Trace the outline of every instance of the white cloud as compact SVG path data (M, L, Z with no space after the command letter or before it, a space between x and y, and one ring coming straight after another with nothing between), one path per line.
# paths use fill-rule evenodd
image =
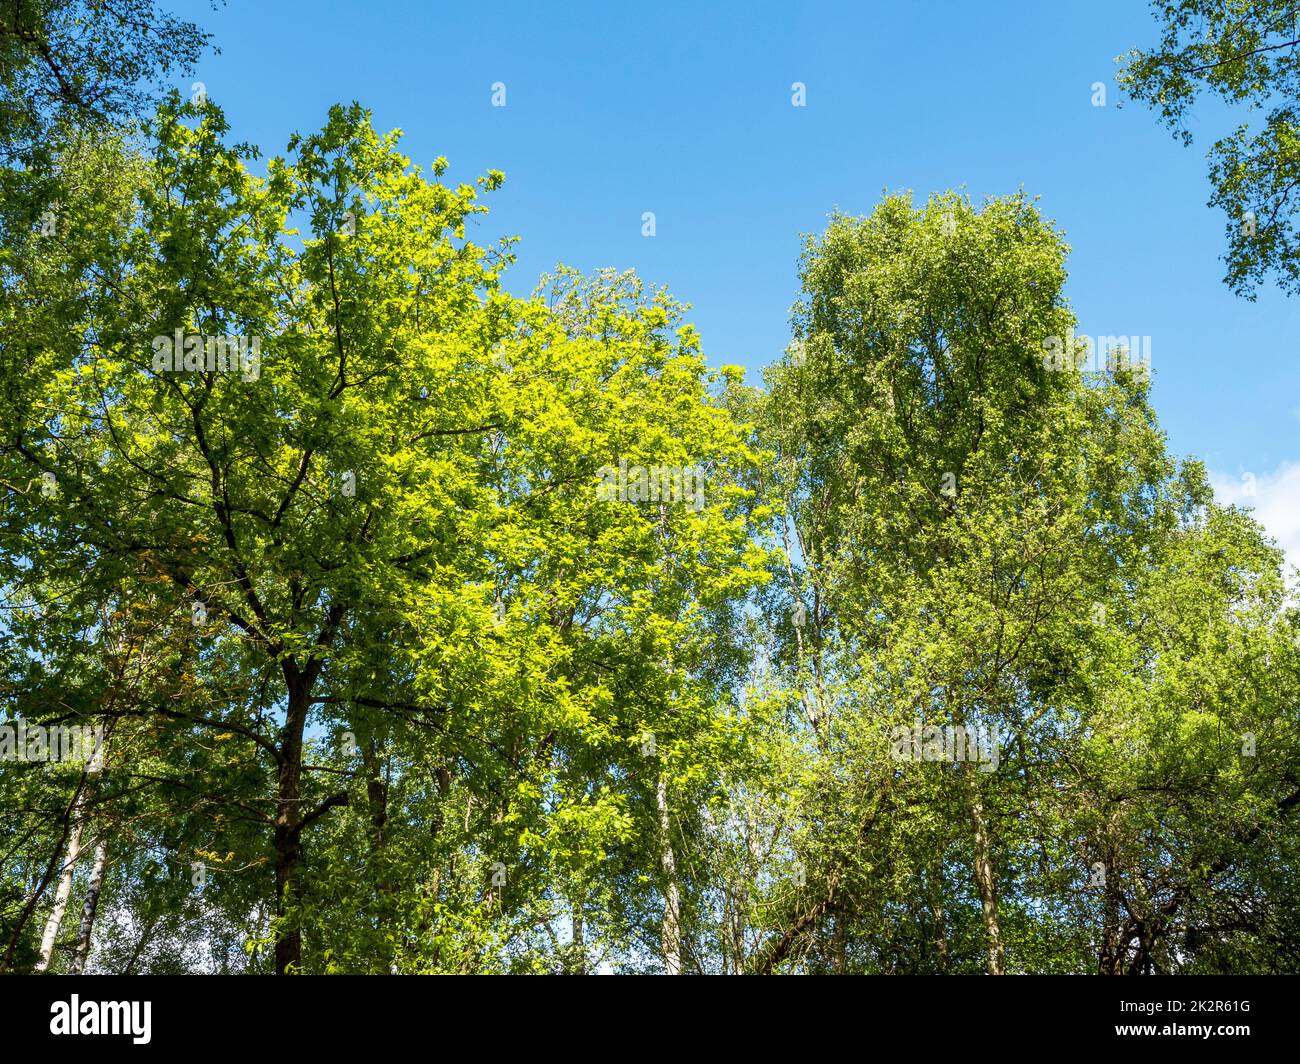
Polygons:
M1273 472L1254 472L1253 496L1247 493L1251 490L1250 474L1233 475L1211 472L1210 477L1218 502L1227 505L1236 505L1253 509L1255 518L1286 552L1289 565L1300 566L1300 461L1283 462Z

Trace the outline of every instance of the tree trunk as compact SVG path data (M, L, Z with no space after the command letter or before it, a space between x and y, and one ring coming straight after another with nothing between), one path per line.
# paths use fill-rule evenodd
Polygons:
M370 848L370 857L378 897L381 901L375 916L381 942L391 943L390 929L394 890L386 849L389 786L384 780L383 768L374 739L370 738L361 748L366 781L368 807L372 829ZM393 946L387 945L380 961L382 971L396 975L393 959Z
M64 861L55 895L54 904L48 917L41 941L40 956L35 969L38 973L46 971L50 965L56 940L70 899L76 865L80 856L80 843L83 825L82 807L80 799L73 813L74 818L68 839Z
M75 791L61 819L62 833L51 855L40 880L32 894L27 900L14 925L3 955L0 959L0 972L6 972L10 970L25 929L46 890L59 868L59 859L72 826L74 813L79 807L88 776L87 772L83 771Z
M972 767L969 761L964 765L974 830L974 864L976 881L981 901L986 938L988 959L988 975L1003 975L1003 949L1001 937L987 820L983 803L977 784L971 777Z
M662 923L662 950L666 975L676 975L681 973L680 942L680 896L677 882L675 855L671 844L669 811L665 778L661 771L657 785L656 798L662 845L661 862L665 880L664 893L664 913Z
M374 829L372 840L372 852L379 852L383 850L386 839L387 807L388 787L383 778L383 771L374 742L372 739L365 746L362 751L364 769L366 774L367 796L372 825Z
M585 936L584 902L581 896L577 896L571 901L572 927L572 958L569 973L577 975L587 975Z
M90 880L88 884L73 959L69 967L69 974L80 974L84 972L90 950L93 926L104 878L107 858L107 837L101 836L96 843Z
M300 676L292 675L288 678L289 696L279 770L277 808L274 837L276 910L277 928L274 952L274 969L276 974L290 974L301 967L301 932L294 917L286 924L302 856L300 826L302 736L309 706L309 687Z
M930 909L934 929L937 970L939 974L947 974L949 966L949 949L944 907L945 900L943 891L942 866L941 861L936 869L932 869L929 877L930 895Z
M847 935L844 920L842 914L835 919L832 935L832 946L833 970L835 975L844 975L847 971Z
M77 863L80 858L82 834L88 817L86 809L89 789L87 778L102 771L104 752L102 739L97 745L84 771L70 812L71 826L68 836L66 855L55 896L54 904L44 930L36 972L45 972L51 963L56 942L70 900Z
M732 907L728 928L730 940L730 950L732 961L732 974L742 974L745 960L745 915L747 908L747 888L742 876L737 876L734 886L730 893L730 903Z

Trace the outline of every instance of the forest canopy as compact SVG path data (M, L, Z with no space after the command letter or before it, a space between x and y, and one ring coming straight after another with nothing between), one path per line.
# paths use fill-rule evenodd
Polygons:
M139 973L1271 973L1300 971L1300 617L1282 553L1246 511L1217 504L1202 463L1170 454L1150 400L1151 366L1124 346L1086 359L1068 299L1065 237L1029 195L886 194L867 216L837 213L803 244L790 346L754 387L739 367L710 364L686 305L629 271L555 268L527 298L511 294L512 240L477 245L473 229L505 175L451 184L445 159L420 168L359 104L340 106L270 159L234 140L222 109L202 92L151 99L145 122L130 48L109 62L94 32L66 51L80 74L44 56L70 5L45 3L1 31L0 115L11 112L0 261L0 786L0 972ZM184 70L205 42L199 30L135 3L112 5L150 51L161 33Z

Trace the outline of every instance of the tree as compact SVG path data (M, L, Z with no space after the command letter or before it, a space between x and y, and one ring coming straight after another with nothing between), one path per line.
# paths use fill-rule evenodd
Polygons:
M165 13L151 0L12 0L0 12L0 156L6 164L19 160L30 164L50 150L49 140L76 128L102 128L128 123L147 111L154 95L173 75L190 73L210 38L195 25Z
M155 646L146 698L92 712L160 730L170 751L148 775L177 815L157 831L166 859L218 884L203 901L237 914L240 876L271 913L272 969L442 970L510 964L520 928L533 928L559 892L580 911L605 898L595 863L621 844L618 876L670 898L681 891L663 869L664 833L649 830L630 846L632 825L663 824L655 796L708 785L725 750L726 721L715 698L729 667L707 657L712 620L759 577L740 480L754 456L714 389L678 304L628 278L557 278L546 302L513 300L498 287L506 250L483 251L464 239L477 191L426 182L357 107L335 109L321 134L295 138L259 179L246 168L252 152L224 144L225 122L216 105L172 99L158 112L153 153L88 253L58 241L14 277L28 369L11 397L15 420L3 451L10 497L6 578L15 601L42 601L47 588L74 586L89 604L140 614ZM372 933L328 944L350 870L374 893ZM78 648L88 633L32 624L14 665L36 671L59 659L56 634ZM364 846L328 830L339 809L358 809ZM319 835L331 863L309 861L308 840ZM410 852L393 844L414 829L425 836ZM640 753L651 732L666 767ZM620 920L597 910L588 921L603 930Z
M1163 24L1160 45L1147 49L1134 49L1121 58L1120 84L1131 96L1158 111L1161 121L1187 145L1194 139L1186 123L1202 94L1218 96L1224 103L1262 113L1262 122L1243 123L1214 143L1209 153L1212 194L1209 204L1226 212L1226 282L1235 293L1253 299L1259 287L1270 280L1291 295L1300 290L1300 247L1297 223L1300 212L1300 115L1295 102L1300 92L1300 8L1291 0L1219 3L1208 0L1153 0L1152 7Z
M263 817L272 839L275 894L279 919L289 925L305 830L348 796L304 784L303 736L328 652L366 594L396 570L432 553L393 540L416 534L431 515L398 515L419 458L397 441L433 449L443 437L484 431L458 421L443 431L414 399L414 373L435 363L427 342L416 341L421 318L437 321L447 339L483 311L459 292L491 285L491 271L473 249L452 243L472 208L473 190L445 190L406 173L390 142L371 134L359 111L336 111L322 136L294 141L295 166L274 161L267 181L255 180L241 165L248 152L222 146L223 121L214 107L173 102L161 110L150 180L139 189L138 228L119 234L113 261L92 282L111 294L89 320L54 322L45 334L28 334L38 395L10 439L12 454L58 481L58 490L27 514L49 538L21 549L44 578L51 546L107 583L136 559L167 584L156 588L159 624L192 634L167 667L187 722L239 737L270 764L277 785L274 812ZM424 245L411 273L374 269L375 263L418 235ZM373 208L354 240L346 233L336 185ZM285 218L303 210L320 235L296 254L286 246ZM286 925L277 936L277 971L299 963L298 929ZM261 377L261 344L276 359ZM393 357L406 339L424 351ZM197 360L184 336L203 335ZM360 492L347 494L344 477L360 480ZM246 697L217 697L226 683ZM237 683L245 667L251 690Z
M769 603L782 673L805 734L802 777L784 813L796 826L783 844L805 873L802 889L791 889L789 872L756 884L763 942L750 961L754 970L946 972L1144 970L1151 964L1184 965L1213 934L1188 935L1173 914L1187 907L1214 883L1243 860L1263 834L1294 837L1294 791L1282 766L1294 757L1287 707L1295 694L1294 615L1286 610L1279 560L1253 523L1215 508L1200 466L1170 461L1147 400L1148 368L1116 350L1103 370L1088 369L1063 295L1064 243L1023 196L990 201L980 210L950 194L916 208L906 196L889 197L866 219L839 217L806 250L795 348L774 372L766 435L774 449L787 562L779 596ZM1215 851L1183 804L1199 793L1230 821L1233 857ZM1213 694L1248 661L1272 660L1275 679L1234 700ZM1222 735L1270 734L1268 756L1240 760ZM1245 922L1239 914L1215 933L1243 933L1257 950L1276 916ZM1191 706L1177 677L1190 659L1208 674ZM1226 634L1185 649L1179 639L1208 625ZM1269 820L1259 832L1227 811L1249 808ZM1187 627L1162 612L1171 607L1198 615ZM1117 806L1142 820L1142 843L1133 842L1133 825ZM1161 740L1117 741L1128 727ZM1274 967L1288 962L1265 946Z

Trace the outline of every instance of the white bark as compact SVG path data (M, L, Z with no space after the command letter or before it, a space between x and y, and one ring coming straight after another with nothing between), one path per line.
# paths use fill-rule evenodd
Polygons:
M55 946L71 895L76 866L80 857L82 832L87 818L85 809L88 787L83 787L74 804L71 814L71 824L64 861L60 876L53 907L48 917L42 937L39 960L35 968L36 972L45 972L51 963ZM96 774L103 768L103 742L96 745L87 768L88 774Z
M91 874L84 903L73 960L69 967L69 974L80 974L84 972L90 950L93 926L104 877L107 855L107 840L102 836L96 843Z
M40 958L36 966L36 972L46 972L51 961L55 944L68 904L72 889L75 867L80 855L80 842L82 830L81 800L79 799L72 814L74 819L69 835L64 863L60 876L53 907L50 913L43 933L40 950Z
M665 778L661 772L657 785L656 795L659 823L662 840L662 852L661 861L665 879L664 898L664 912L662 926L662 949L666 974L677 975L681 973L680 941L680 897L676 874L675 856L669 832L670 822Z

